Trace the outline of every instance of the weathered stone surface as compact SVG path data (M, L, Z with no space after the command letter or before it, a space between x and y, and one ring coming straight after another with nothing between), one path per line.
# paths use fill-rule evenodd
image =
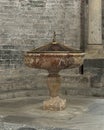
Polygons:
M85 73L89 73L93 75L91 79L91 87L98 87L99 88L104 87L104 81L103 83L104 77L104 59L86 59L84 62L84 71Z
M85 59L84 62L84 69L89 68L89 69L92 68L104 68L104 59Z
M43 109L45 110L58 111L64 110L66 107L66 100L65 99L61 99L58 95L57 97L52 97L48 100L43 102Z
M17 130L21 128L33 128L37 130L90 130L90 128L93 130L103 130L104 126L104 99L100 98L94 98L82 96L80 98L79 96L75 97L67 96L67 98L69 101L67 104L68 106L66 110L57 112L58 111L45 111L40 108L40 103L39 101L40 97L34 98L20 98L8 100L4 100L0 101L0 130ZM5 121L2 120L6 119L7 118L9 119ZM8 118L8 115L9 115L10 118ZM33 102L36 101L37 103ZM25 118L26 116L26 120Z
M93 45L98 44L102 44L102 0L97 1L99 0L89 0L89 10L88 25L89 25L88 28L88 44L95 44Z
M52 73L56 73L54 72L58 73L60 70L69 68L69 69L78 67L82 65L83 63L84 56L85 54L81 52L77 53L75 52L71 53L63 52L58 53L56 52L51 52L51 53L47 51L47 52L42 53L40 52L37 53L33 52L27 52L25 55L25 59L24 61L27 66L32 68L43 69L48 70L48 71L50 74Z

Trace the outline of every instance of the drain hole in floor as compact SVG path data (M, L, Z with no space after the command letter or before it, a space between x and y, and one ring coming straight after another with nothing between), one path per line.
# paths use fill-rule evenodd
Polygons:
M23 128L16 129L19 130L37 130L34 128L23 127Z

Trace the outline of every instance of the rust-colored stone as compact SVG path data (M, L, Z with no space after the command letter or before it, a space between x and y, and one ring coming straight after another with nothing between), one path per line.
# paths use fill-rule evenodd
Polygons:
M49 89L49 95L52 97L57 97L58 95L59 90L61 82L60 80L60 76L54 76L56 75L52 76L48 76L47 81L47 85Z
M68 53L64 52L63 53L61 52L41 53L42 52L38 53L33 53L29 52L31 53L26 53L25 55L25 59L24 61L27 66L34 68L42 69L46 69L46 70L54 72L54 71L59 72L60 70L70 68L68 69L80 66L83 62L84 53L72 53L68 52L70 53L66 52Z

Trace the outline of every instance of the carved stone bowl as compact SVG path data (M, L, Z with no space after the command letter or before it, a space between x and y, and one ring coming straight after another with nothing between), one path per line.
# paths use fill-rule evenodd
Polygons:
M83 63L83 61L84 53L66 52L47 52L41 53L43 52L38 53L32 52L27 52L25 55L25 64L29 67L40 69L43 69L48 70L49 73L54 73L54 74L59 72L60 70L69 68L69 69L81 66Z

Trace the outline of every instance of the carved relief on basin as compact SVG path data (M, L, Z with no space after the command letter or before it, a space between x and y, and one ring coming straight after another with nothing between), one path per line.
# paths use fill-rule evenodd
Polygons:
M69 68L69 69L81 66L83 62L83 59L84 53L75 53L61 52L63 53L59 52L60 53L56 52L58 53L54 52L44 53L39 52L41 53L37 53L27 52L29 53L25 54L25 64L29 67L41 69L44 69L50 71L54 71L59 72L60 70Z

